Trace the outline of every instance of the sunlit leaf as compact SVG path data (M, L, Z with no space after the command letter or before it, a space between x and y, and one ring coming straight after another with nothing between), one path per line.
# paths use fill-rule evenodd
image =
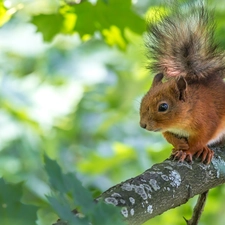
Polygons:
M124 145L120 143L114 143L113 149L115 153L113 156L106 158L108 157L102 157L95 153L91 154L87 160L83 162L78 165L79 169L84 172L94 174L98 174L104 172L105 172L110 168L117 167L122 164L126 161L130 161L134 159L135 159L136 155L134 150L128 146Z
M0 1L0 26L4 25L5 23L9 21L12 15L16 10L15 9L7 10L4 5L3 1Z
M114 0L106 1L98 0L96 4L92 4L91 2L85 1L80 4L62 5L57 14L52 14L48 15L42 14L35 16L32 18L31 22L37 26L37 31L42 33L45 41L51 41L57 34L62 33L71 34L74 32L80 33L79 34L83 40L86 40L87 35L93 36L96 32L100 32L108 45L116 45L120 48L124 50L126 46L127 42L125 34L125 29L129 29L137 33L141 34L145 29L145 24L144 19L132 10L131 0L126 0L122 1Z
M126 44L122 36L120 31L117 27L113 26L109 28L109 30L106 29L102 31L102 32L105 37L105 39L106 43L107 43L112 46L114 45L118 45L121 49L125 49L126 45Z

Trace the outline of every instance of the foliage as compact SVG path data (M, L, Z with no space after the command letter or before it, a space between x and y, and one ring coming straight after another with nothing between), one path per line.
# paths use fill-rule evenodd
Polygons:
M0 31L1 39L0 66L1 102L0 115L0 177L0 220L1 224L27 224L50 225L59 218L69 217L78 224L87 224L87 219L97 224L101 224L97 215L101 215L101 221L110 217L114 221L119 218L113 208L102 203L94 204L92 199L114 184L139 174L156 162L162 161L170 154L171 148L162 138L160 134L151 134L140 129L138 112L140 99L150 86L151 78L145 68L146 64L143 36L145 29L145 17L161 7L159 1L147 0L138 1L124 0L70 1L48 0L6 0L0 2ZM201 224L206 225L214 223L222 225L224 220L223 212L224 208L223 203L224 187L219 187L211 192ZM151 220L151 224L181 224L184 217L190 216L195 199L187 204ZM213 1L216 11L216 18L218 22L217 38L225 49L222 2ZM82 220L71 216L70 210L78 207L87 217Z
M24 215L26 215L26 222L29 224L34 224L34 222L37 218L36 214L37 208L37 207L30 205L25 205L25 204L21 202L22 190L22 183L14 184L8 184L2 179L0 179L0 189L1 197L0 195L1 208L0 215L2 224L16 224L20 225L24 224Z
M66 174L62 174L61 170L57 163L51 160L47 157L45 157L46 164L45 168L47 172L52 189L57 191L51 196L48 196L48 199L51 205L60 217L61 219L66 221L70 224L82 225L95 224L111 224L115 223L119 225L124 225L119 215L119 209L117 209L111 205L108 205L102 202L95 203L92 198L91 193L83 187L79 180L71 173ZM74 207L79 210L79 212L86 216L82 218L75 217L71 212L71 209L69 204L68 199L71 199Z

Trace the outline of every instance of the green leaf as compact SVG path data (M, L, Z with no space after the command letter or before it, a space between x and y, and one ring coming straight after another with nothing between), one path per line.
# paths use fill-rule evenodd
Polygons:
M74 12L77 16L77 20L75 25L74 30L78 32L81 36L81 37L87 34L91 35L95 34L93 33L98 30L101 25L99 24L98 23L98 16L96 13L96 6L87 1L81 4L74 6Z
M66 5L62 5L57 14L48 14L50 15L41 14L33 17L31 22L37 26L37 31L42 33L45 41L51 41L56 34L62 33L71 34L77 31L84 40L88 38L86 37L93 36L96 32L100 32L108 45L117 45L122 49L126 49L127 39L125 33L127 28L136 33L141 34L145 31L145 23L144 19L133 10L131 0L107 0L109 1L98 0L96 4L93 4L87 1L82 2L82 4L77 4L70 6Z
M54 161L45 156L45 166L49 179L50 183L58 192L51 196L48 196L48 199L51 205L63 221L67 221L70 225L74 224L79 225L87 225L91 223L94 224L99 224L110 225L114 224L121 225L123 224L120 213L118 208L111 205L108 205L103 202L94 203L94 201L91 196L91 193L83 187L80 181L71 173L63 174L58 164ZM71 212L70 206L68 202L68 194L72 195L74 203L74 208L78 208L80 213L81 213L86 217L82 218L75 217Z
M107 2L107 3L101 0L98 0L96 5L94 5L89 2L85 2L81 4L74 6L74 11L77 15L77 19L76 24L74 29L81 35L81 37L87 34L92 35L97 31L100 31L105 39L106 42L110 45L118 45L122 49L124 49L126 44L125 29L127 28L137 33L142 34L145 30L145 24L144 19L133 11L132 8L131 0L126 0L122 1L118 0L111 0Z
M108 28L114 25L116 26L123 32L125 28L128 28L136 33L142 34L145 30L146 29L145 24L145 20L132 9L132 5L131 0L126 0L122 1L118 0L110 0L108 5L106 4L100 0L98 0L97 5L96 3L97 12L99 16L99 20L102 22L107 20L107 26L103 27L104 28Z
M64 183L64 179L65 179L58 164L57 163L46 156L44 157L45 163L45 167L47 174L49 178L49 181L52 187L56 190L57 190L62 193L66 193L70 190L69 189L66 183Z
M37 26L37 31L42 33L44 41L50 41L58 34L59 34L62 28L64 20L64 18L61 14L57 13L56 14L44 15L46 14L41 14L33 17L31 21L33 24Z
M92 197L90 192L84 188L79 180L71 173L66 174L62 174L61 170L58 164L54 161L45 156L45 161L46 165L45 166L47 173L49 177L49 180L53 188L58 191L63 195L64 194L72 193L73 198L74 202L74 207L78 207L80 208L82 213L87 214L91 212L92 211L95 204Z
M97 224L112 225L116 224L117 225L125 225L125 223L122 219L122 215L120 213L120 209L112 205L108 205L103 202L99 202L96 206L93 216L93 224Z
M52 197L54 196L49 196L47 197L50 203L55 210L58 214L61 219L61 220L66 221L70 224L68 225L87 225L89 224L87 220L85 219L81 219L77 217L73 214L68 206L68 205L64 197L62 196L58 196Z
M22 225L26 224L33 225L37 224L35 222L37 219L36 213L38 208L34 206L30 205L25 205L25 204L21 202L22 192L22 187L23 183L13 184L8 184L2 179L0 179L0 224L9 225L15 224L18 225Z

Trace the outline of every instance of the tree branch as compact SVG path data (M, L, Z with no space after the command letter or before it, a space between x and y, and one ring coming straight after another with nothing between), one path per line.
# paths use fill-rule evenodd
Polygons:
M191 198L196 195L201 194L221 184L225 183L225 148L213 148L215 153L212 161L208 166L198 161L195 161L191 164L184 162L182 163L168 159L161 163L154 165L139 176L132 178L113 187L102 193L98 199L102 199L107 203L115 205L117 207L121 207L121 212L125 220L130 225L139 225L152 218L168 210L176 207L187 202Z
M180 163L176 161L167 160L159 164L154 165L139 176L130 179L109 189L101 194L100 198L105 200L105 202L110 203L116 206L122 207L121 212L129 225L138 225L170 209L185 203L194 196L206 192L206 191L219 185L225 183L225 148L214 148L214 157L210 165L206 165L200 162L194 161L191 165L186 162Z

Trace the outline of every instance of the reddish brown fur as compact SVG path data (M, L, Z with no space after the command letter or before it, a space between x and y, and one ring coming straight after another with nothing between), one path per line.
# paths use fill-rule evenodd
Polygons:
M141 118L140 123L143 128L152 131L161 131L166 139L174 146L173 155L182 161L185 159L191 161L193 155L202 156L202 160L208 163L212 160L213 153L207 146L212 140L217 139L213 142L219 142L222 137L217 138L221 134L225 134L225 84L219 76L207 77L204 81L189 82L184 90L180 90L185 92L185 97L184 101L179 99L180 92L177 86L178 79L171 79L165 83L159 81L154 84L143 98L141 103L140 114ZM167 102L169 105L169 110L166 112L158 112L157 107L160 102Z

